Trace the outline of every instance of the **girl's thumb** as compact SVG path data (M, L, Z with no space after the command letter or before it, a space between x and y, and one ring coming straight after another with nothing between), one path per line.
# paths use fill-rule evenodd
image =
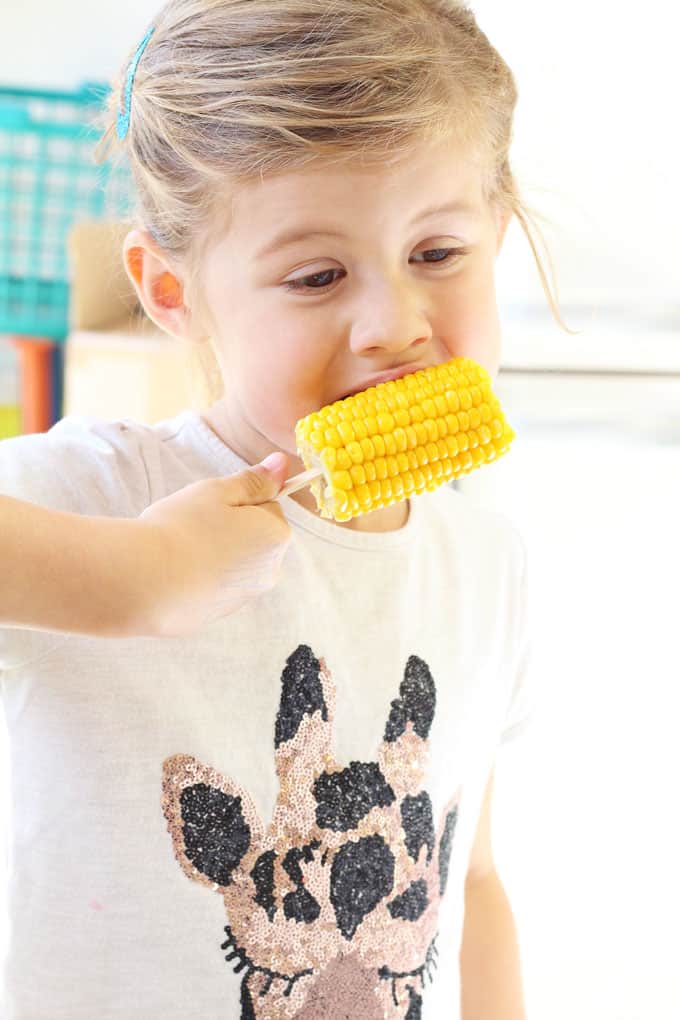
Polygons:
M274 500L282 487L286 477L288 466L287 456L283 453L278 452L271 454L258 464L251 467L227 479L229 487L229 503L234 506L253 505Z
M274 452L262 460L258 466L263 467L271 474L277 476L285 469L287 470L288 464L287 458L285 454L281 452Z

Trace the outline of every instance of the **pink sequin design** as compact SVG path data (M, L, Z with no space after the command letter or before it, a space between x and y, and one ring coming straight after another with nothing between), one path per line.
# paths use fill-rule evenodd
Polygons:
M226 958L242 976L240 1020L421 1020L425 978L431 978L437 961L436 938L439 906L445 889L460 792L445 806L435 831L429 795L422 789L429 752L427 739L435 708L435 686L426 663L414 655L408 659L398 698L393 701L376 762L339 764L330 753L336 689L325 663L306 646L299 646L287 660L275 736L275 761L280 791L270 824L266 829L248 792L232 780L190 756L181 753L164 761L162 805L178 862L187 876L221 894L227 913Z

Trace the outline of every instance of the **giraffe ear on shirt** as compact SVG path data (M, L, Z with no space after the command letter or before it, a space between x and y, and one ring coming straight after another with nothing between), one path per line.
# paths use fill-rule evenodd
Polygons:
M227 777L190 756L179 754L163 762L162 807L173 842L175 855L187 877L211 888L229 886L244 857L264 841L264 829L255 805L247 791Z

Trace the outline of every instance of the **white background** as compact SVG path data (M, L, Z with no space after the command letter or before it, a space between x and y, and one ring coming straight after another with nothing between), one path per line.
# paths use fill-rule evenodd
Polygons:
M680 302L677 102L679 93L673 4L650 0L643 6L611 0L554 4L539 0L478 0L473 6L484 29L515 71L520 91L512 159L527 201L554 222L546 232L557 271L563 313L581 337L568 338L552 327L531 257L518 227L511 227L498 267L498 291L506 338L505 366L558 370L550 374L503 374L499 392L518 436L510 456L466 481L468 496L504 510L524 533L531 556L534 639L533 678L539 693L533 731L499 759L495 829L496 855L519 924L530 1020L678 1020L680 1005L676 976L679 840L674 819L679 762L675 692L680 678L677 635L679 548L676 525L680 503L680 381ZM141 37L157 5L139 0L94 7L84 0L30 0L5 6L0 27L0 78L6 82L66 87L108 75ZM615 368L628 378L561 374L569 368Z

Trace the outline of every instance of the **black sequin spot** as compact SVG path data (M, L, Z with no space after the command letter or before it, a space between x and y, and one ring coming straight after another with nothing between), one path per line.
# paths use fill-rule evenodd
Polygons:
M302 887L292 892L286 894L283 899L284 913L287 919L309 924L317 920L321 911L320 905L308 890Z
M320 663L307 645L300 645L288 658L282 676L282 689L280 705L275 724L275 747L277 748L294 737L305 714L311 715L320 709L323 721L327 721L327 711L319 675Z
M419 918L428 906L428 892L427 883L423 878L411 883L404 893L396 897L392 902L387 904L388 909L393 918L414 922Z
M427 862L430 863L435 844L435 834L431 799L425 790L416 795L404 797L401 806L401 820L405 835L405 844L410 857L416 862L422 846L426 845L428 849Z
M266 911L269 921L273 921L276 913L276 906L274 894L274 865L276 858L276 852L272 850L262 853L256 861L250 873L256 888L255 902L259 904Z
M242 982L241 987L241 1016L240 1020L257 1020L251 995L247 985L247 977L245 977Z
M180 796L180 801L185 848L187 856L197 870L221 886L229 885L233 871L238 865L250 846L250 830L242 814L240 797L235 797L201 783L184 789Z
M421 1020L422 1016L422 997L409 985L407 987L409 994L409 1007L404 1020Z
M439 848L439 861L440 895L443 896L447 883L452 844L458 813L457 807L455 807L447 814Z
M366 816L372 808L389 806L395 799L395 794L385 779L377 763L351 762L348 768L341 771L321 774L314 783L313 792L317 802L316 820L320 827L338 831L347 831L356 827L362 818Z
M413 655L408 659L400 689L400 698L392 701L390 714L385 730L384 741L393 742L404 733L408 722L412 722L415 732L423 739L427 738L434 717L436 698L435 684L427 664L417 656Z
M312 923L317 919L321 911L320 905L312 895L303 886L304 878L300 863L301 859L308 862L313 860L315 850L319 849L321 844L317 839L299 848L293 847L286 854L283 860L282 865L292 881L299 885L298 889L285 895L283 899L284 913L287 919L292 919L297 922Z
M321 844L319 840L313 840L313 841L300 847L293 847L288 850L282 862L282 866L293 882L300 885L303 881L303 873L299 862L303 860L308 863L312 861L314 857L314 851L320 848Z
M393 888L395 863L394 855L380 835L370 835L362 838L356 842L349 842L342 846L335 856L331 868L330 896L339 929L346 939L351 939L362 921Z

